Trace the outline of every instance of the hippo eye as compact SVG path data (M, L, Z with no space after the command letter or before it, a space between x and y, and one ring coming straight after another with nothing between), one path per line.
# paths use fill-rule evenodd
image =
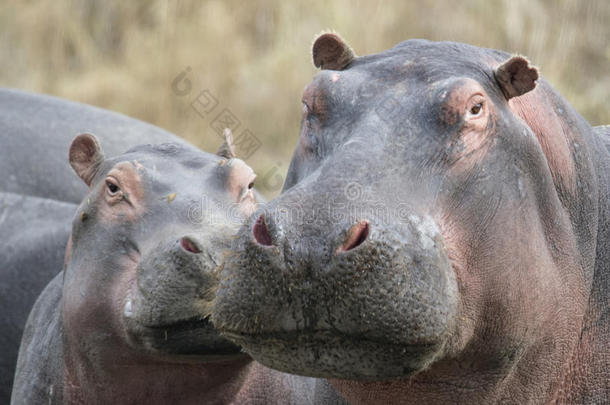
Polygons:
M111 196L116 195L120 190L120 188L115 183L110 180L106 180L106 184L108 192Z
M470 114L474 116L478 115L481 111L484 103L480 102L471 107L470 112Z
M248 190L252 189L254 186L254 182L250 182L248 185Z

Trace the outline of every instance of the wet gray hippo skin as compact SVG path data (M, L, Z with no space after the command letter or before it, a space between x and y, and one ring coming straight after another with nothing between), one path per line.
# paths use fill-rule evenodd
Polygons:
M65 268L45 289L34 306L25 329L16 372L12 403L21 404L194 403L219 404L236 403L285 404L333 403L338 397L326 382L277 372L252 361L235 345L219 335L205 317L217 280L217 271L231 239L238 226L255 207L252 185L254 173L244 162L231 156L219 157L178 144L142 145L114 158L105 159L98 141L92 135L82 134L70 146L70 164L90 189L74 215L71 238L65 255Z
M594 127L594 131L600 136L602 140L605 144L609 152L610 152L610 125L606 125L602 126Z
M77 134L87 132L94 133L105 146L106 153L110 156L115 156L135 146L148 143L155 144L170 142L188 145L185 141L160 128L123 115L91 106L44 95L35 94L11 89L0 89L0 157L0 174L0 191L35 196L79 204L86 192L86 186L73 173L65 158L67 146Z
M0 326L0 389L0 403L7 404L10 400L11 390L20 341L27 317L37 297L49 281L61 270L67 241L70 233L71 222L78 205L41 198L0 192L0 258Z
M216 326L260 362L283 371L327 378L352 404L602 404L610 395L608 291L610 258L609 187L609 154L600 137L605 129L594 130L523 58L464 44L410 40L376 55L357 57L337 35L325 34L314 41L314 64L323 69L304 90L301 131L282 194L253 215L234 243L233 254L224 266L211 317Z
M8 403L10 395L19 344L28 313L43 288L62 268L64 251L70 232L70 225L75 211L87 191L86 185L75 175L66 158L67 149L75 135L88 131L94 131L103 143L110 155L116 155L143 143L185 142L168 132L140 121L105 110L48 96L7 89L0 89L0 198L0 265L0 308L11 309L2 311L0 338L0 403Z

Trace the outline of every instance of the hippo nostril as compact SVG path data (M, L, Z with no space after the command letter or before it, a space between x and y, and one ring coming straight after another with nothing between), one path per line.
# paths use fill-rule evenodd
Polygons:
M353 225L348 231L344 243L336 250L339 252L343 252L348 251L355 248L364 242L368 236L369 232L369 224L367 220L363 220Z
M201 249L198 246L193 240L188 237L183 237L180 241L180 246L185 250L191 253L197 254L201 253Z
M266 246L272 246L272 240L271 235L267 227L264 216L262 214L257 220L253 228L253 234L256 241L260 244Z

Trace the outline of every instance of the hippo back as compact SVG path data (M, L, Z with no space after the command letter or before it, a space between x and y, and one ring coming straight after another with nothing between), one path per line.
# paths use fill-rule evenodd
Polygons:
M92 132L99 138L109 156L116 156L137 145L150 143L154 144L171 142L186 144L186 142L164 130L143 122L123 115L98 108L53 97L9 89L0 89L0 173L4 173L0 180L0 191L16 193L75 203L79 203L85 194L86 188L82 181L75 175L68 163L68 148L73 138L79 133Z

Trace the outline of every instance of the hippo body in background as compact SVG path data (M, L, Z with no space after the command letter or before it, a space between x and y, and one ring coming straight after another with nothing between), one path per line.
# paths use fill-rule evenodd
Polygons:
M0 89L0 192L0 293L0 307L2 311L0 338L0 404L9 402L19 344L28 313L43 288L62 268L65 248L70 232L73 215L88 189L74 173L67 160L68 147L76 134L93 131L104 144L108 153L117 155L139 144L172 142L187 145L180 138L155 126L106 110L49 96L8 89Z
M86 192L86 187L74 174L66 160L67 147L76 135L86 132L94 133L105 146L105 150L111 157L120 154L132 147L143 144L156 144L170 142L188 145L188 143L176 136L160 128L115 112L50 96L9 89L0 89L0 173L4 173L0 180L0 191L35 196L79 204Z
M10 193L0 193L0 306L2 310L0 316L0 379L0 403L9 403L19 346L27 317L37 297L46 285L62 268L66 244L70 235L71 224L77 205L65 202Z
M607 127L594 129L521 57L464 44L410 40L379 54L359 57L335 34L324 34L313 43L314 64L323 69L304 90L301 131L282 194L255 213L241 231L223 270L211 317L217 328L263 364L288 372L327 378L351 404L603 404L610 398L610 333L608 303L610 275L610 155L607 149Z
M90 189L74 215L63 270L47 286L34 305L23 334L11 400L13 404L116 403L303 404L342 402L327 382L277 372L254 362L235 345L220 336L205 316L216 283L217 271L235 230L256 205L252 188L254 173L244 162L231 156L219 157L179 144L141 145L113 158L106 159L96 138L88 133L76 137L70 148L70 165Z

